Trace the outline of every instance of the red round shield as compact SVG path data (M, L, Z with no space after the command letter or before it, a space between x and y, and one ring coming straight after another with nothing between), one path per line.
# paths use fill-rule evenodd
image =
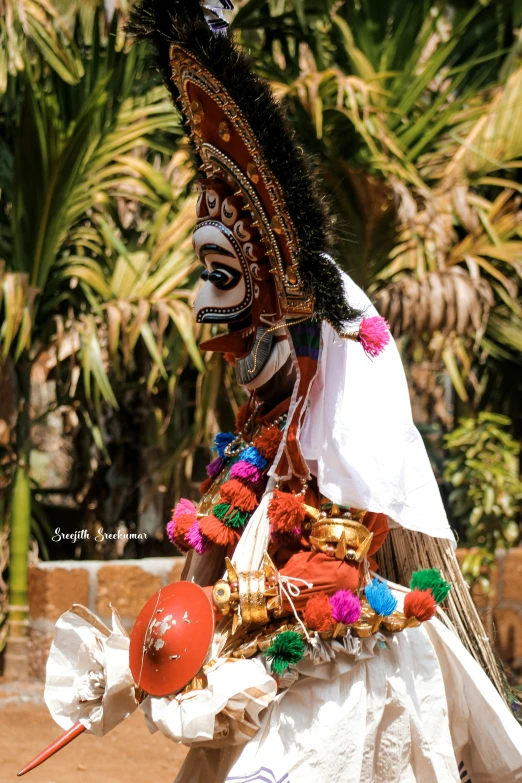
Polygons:
M156 696L163 696L178 692L191 681L204 663L212 640L214 629L214 612L209 598L202 588L191 582L179 582L168 585L150 598L139 614L130 637L130 667L136 684L149 694Z

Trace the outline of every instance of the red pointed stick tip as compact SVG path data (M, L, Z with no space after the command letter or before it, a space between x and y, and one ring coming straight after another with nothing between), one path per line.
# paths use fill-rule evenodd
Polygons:
M38 766L64 747L70 742L86 730L86 727L79 721L39 754L21 770L16 775L20 777Z

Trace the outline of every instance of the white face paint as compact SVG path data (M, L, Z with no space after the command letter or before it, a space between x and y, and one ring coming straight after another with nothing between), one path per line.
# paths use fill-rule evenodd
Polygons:
M230 230L218 221L206 220L198 225L193 233L193 242L195 253L205 267L201 277L206 281L197 293L194 309L197 322L226 323L244 318L252 305L253 287L249 267L242 253L241 246Z

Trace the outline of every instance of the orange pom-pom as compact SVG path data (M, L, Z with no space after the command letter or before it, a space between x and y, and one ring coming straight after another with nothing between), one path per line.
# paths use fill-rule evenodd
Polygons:
M404 602L404 615L409 619L413 617L420 622L424 622L431 619L435 614L437 606L436 602L430 590L420 590L416 588L406 595Z
M272 461L275 459L282 439L282 433L277 426L273 425L262 427L261 433L253 440L253 444L265 459Z
M211 476L207 478L200 484L199 489L200 494L203 495L209 490L215 480L215 478Z
M311 597L306 604L303 613L303 618L308 628L315 631L324 632L331 630L334 626L335 622L332 616L332 612L329 597L324 591Z
M223 484L220 490L220 496L222 501L239 510L249 512L253 511L257 507L258 503L256 494L252 488L246 485L237 479L231 479Z
M248 416L249 408L249 403L245 403L239 407L236 415L235 428L235 434L241 434L245 425Z
M231 545L235 545L239 539L239 533L234 529L228 527L213 515L210 515L199 519L199 524L202 535L209 539L217 545L227 547Z
M181 513L176 516L174 529L171 538L172 543L182 552L187 550L188 546L187 542L185 538L186 535L195 521L195 514L187 513Z
M268 516L271 526L271 532L274 534L285 534L299 535L305 516L302 497L292 493L275 490L274 495L268 507Z

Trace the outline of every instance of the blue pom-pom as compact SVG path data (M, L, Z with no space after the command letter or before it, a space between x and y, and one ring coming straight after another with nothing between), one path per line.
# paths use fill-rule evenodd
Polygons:
M216 435L213 444L211 448L218 453L218 456L223 459L225 456L225 448L235 439L235 435L230 432L221 432Z
M365 595L371 607L379 616L386 617L392 614L395 610L397 606L397 600L393 595L387 584L375 578L364 589Z
M241 460L248 462L256 467L261 470L264 470L268 464L268 460L264 458L256 448L251 445L241 452L240 457Z

